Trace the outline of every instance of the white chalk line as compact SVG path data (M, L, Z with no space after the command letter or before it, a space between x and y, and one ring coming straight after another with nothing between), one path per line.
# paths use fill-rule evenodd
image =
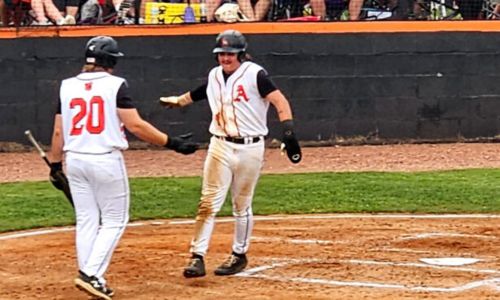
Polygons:
M399 238L399 240L410 240L427 238L442 237L470 237L484 239L496 239L498 238L494 236L484 235L471 234L453 233L446 233L435 232L431 233L425 233L417 234L406 236Z
M50 229L31 231L27 232L23 232L11 234L2 235L0 236L0 240L5 240L18 238L25 237L36 236L50 234L61 232L74 231L74 227L63 227L59 228Z
M478 273L500 275L500 271L496 270L488 269L481 269L458 267L451 267L445 266L431 265L419 263L402 263L394 262L380 261L360 260L352 259L350 260L341 260L338 262L345 263L357 264L370 265L382 265L404 267L429 268L434 269L438 269L452 271L458 271L465 272Z
M317 259L311 259L299 260L295 259L289 261L273 263L267 265L256 267L234 275L238 277L256 278L270 280L285 282L294 282L318 284L336 286L357 287L378 288L401 289L412 291L433 292L460 292L484 286L491 287L500 292L500 277L491 278L467 283L462 285L450 287L417 286L398 284L373 282L353 281L344 281L316 278L277 276L266 275L261 273L268 270L295 264L302 264L321 261ZM382 264L408 266L412 267L416 264L368 261L357 260L339 260L340 263L371 264ZM458 268L442 267L448 269L470 272L487 271L484 273L500 273L495 270L480 270L468 268ZM431 268L436 266L417 264L420 267L427 267Z
M360 259L330 259L326 260L320 259L288 259L272 258L271 261L281 261L276 263L272 263L271 265L280 266L295 264L318 263L340 263L349 264L372 265L382 265L391 266L410 267L414 267L436 269L441 269L451 271L457 271L473 273L482 273L487 274L500 275L500 270L484 269L468 268L452 266L442 266L419 263L394 262L390 261L358 260ZM245 273L251 273L253 269L251 269L244 272Z
M257 242L282 242L292 244L316 244L323 245L340 244L344 244L348 242L344 241L333 241L327 240L305 239L289 239L277 237L262 237L254 236L250 239Z
M253 220L258 221L296 220L321 219L368 219L372 218L411 219L477 219L500 218L500 215L492 214L463 214L423 215L393 214L336 214L334 215L324 214L318 215L299 215L267 216L255 216ZM25 232L19 232L7 234L0 234L0 240L5 240L56 233L74 230L74 226L69 226L67 227L63 227L50 229L36 230ZM133 222L126 225L129 227L133 227L151 225L160 225L164 224L171 225L177 225L194 224L194 220L179 220L163 221L159 220L147 222ZM222 223L233 222L233 218L217 218L215 222Z
M387 252L396 252L407 253L422 254L437 253L436 251L424 250L418 250L403 248L393 248L384 247L380 248L372 248L367 250L367 251L378 252L384 251ZM459 254L462 255L464 254Z
M470 282L464 285L446 288L447 287L417 286L413 286L397 284L393 284L370 282L364 282L354 281L350 282L315 278L293 277L279 276L272 276L261 274L254 275L235 275L237 276L251 278L257 278L277 281L286 282L290 282L309 283L335 286L356 287L375 288L398 289L423 292L461 292L484 286L488 286L498 291L499 290L498 286L500 283L500 278L495 278Z

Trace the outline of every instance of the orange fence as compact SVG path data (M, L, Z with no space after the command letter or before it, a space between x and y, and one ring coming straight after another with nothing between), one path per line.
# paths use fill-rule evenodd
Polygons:
M86 37L98 35L108 35L116 37L125 36L157 36L180 35L213 35L230 28L239 30L243 33L256 34L296 33L300 34L309 33L317 34L334 33L354 33L381 32L385 33L408 32L500 32L500 22L483 21L381 21L379 22L300 22L296 23L290 22L281 22L271 23L267 22L257 23L241 23L231 24L213 23L182 25L156 25L152 26L144 25L110 26L67 26L0 28L0 38L5 39L23 37Z

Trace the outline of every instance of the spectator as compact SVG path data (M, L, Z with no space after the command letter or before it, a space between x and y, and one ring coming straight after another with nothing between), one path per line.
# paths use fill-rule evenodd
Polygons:
M312 13L314 16L318 16L323 20L327 19L326 18L326 7L325 0L310 0L310 5L312 9Z
M76 24L75 19L72 15L68 15L65 17L62 15L52 1L53 0L31 0L31 6L33 11L35 15L35 20L32 25L54 25L52 24L61 25L72 25Z
M2 25L7 26L8 24L8 19L6 10L5 3L4 1L0 1L0 22L2 22Z
M31 0L6 0L2 1L0 0L0 4L3 6L2 11L2 22L4 26L14 26L16 27L26 25L30 25L33 21L33 16L29 13L32 9L31 4Z
M76 19L80 2L80 0L52 0L54 1L54 5L58 8L59 12L64 16L71 15L75 19Z
M238 4L243 14L247 17L249 21L261 21L267 16L269 9L271 5L271 0L237 0L237 4ZM224 0L207 0L207 22L214 22L214 15L216 10L220 5L224 3Z
M491 19L500 19L500 0L492 0L491 3L493 6L493 11L491 15Z
M484 0L457 0L456 3L458 5L460 14L464 20L474 20L481 19L481 12L483 5Z
M372 9L383 11L389 11L392 13L388 16L392 15L391 19L395 19L395 15L393 15L394 11L398 5L398 0L368 0L365 7ZM354 21L366 18L366 14L362 14L362 10L365 4L365 0L350 0L348 8L349 14L349 20ZM386 19L387 17L382 18L374 18L377 19ZM406 0L400 0L403 1L408 1ZM398 17L401 18L401 16Z

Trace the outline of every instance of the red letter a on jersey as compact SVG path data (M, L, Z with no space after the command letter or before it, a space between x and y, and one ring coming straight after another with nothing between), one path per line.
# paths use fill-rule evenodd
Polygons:
M240 97L244 99L244 100L248 102L249 100L242 85L238 85L237 88L237 96L233 101L237 102L241 101Z

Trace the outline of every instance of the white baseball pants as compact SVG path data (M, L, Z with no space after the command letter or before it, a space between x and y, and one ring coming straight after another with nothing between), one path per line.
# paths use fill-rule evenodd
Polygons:
M220 210L226 198L229 189L231 189L232 207L235 224L234 236L232 249L235 253L242 254L248 252L253 225L252 200L255 188L259 178L263 163L265 147L263 138L258 143L246 144L238 144L222 140L212 136L204 166L203 176L202 193L195 222L195 234L191 244L190 252L204 256L208 249L211 236L214 228L215 216Z
M110 263L112 255L124 231L129 218L129 210L130 196L128 179L123 157L121 151L114 151L107 154L97 155L66 152L67 175L75 206L76 218L76 242L78 265L80 270L90 276L95 276L105 285L104 275Z

